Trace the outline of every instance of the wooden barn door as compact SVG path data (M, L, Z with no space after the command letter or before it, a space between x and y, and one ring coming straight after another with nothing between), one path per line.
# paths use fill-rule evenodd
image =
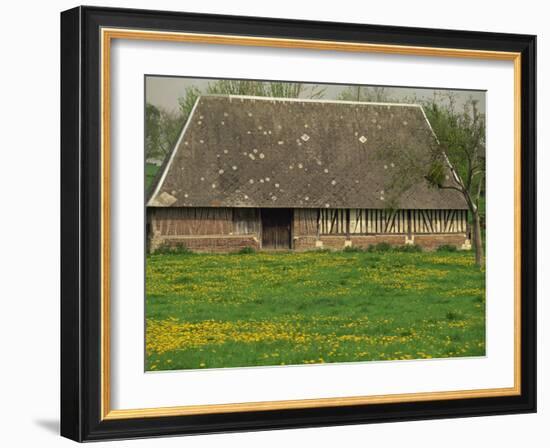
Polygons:
M262 231L262 247L269 249L291 249L291 229L292 209L261 209Z

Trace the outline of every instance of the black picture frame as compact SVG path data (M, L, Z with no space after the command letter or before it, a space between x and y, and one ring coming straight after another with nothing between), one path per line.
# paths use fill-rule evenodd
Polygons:
M61 435L79 441L290 428L536 412L536 61L536 36L526 35L292 20L91 7L78 7L61 13L61 346ZM101 96L100 31L103 27L328 41L512 52L521 53L521 312L521 394L510 396L327 407L141 418L101 419L101 203L100 100Z

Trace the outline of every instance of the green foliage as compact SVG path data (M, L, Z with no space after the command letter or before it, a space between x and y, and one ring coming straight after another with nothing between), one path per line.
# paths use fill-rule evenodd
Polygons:
M448 95L447 102L435 99L423 105L427 117L449 162L454 168L462 182L465 190L477 205L481 195L484 191L485 173L485 116L479 112L477 102L472 100L465 103L463 111L456 110L453 95ZM437 161L430 168L427 178L435 185L439 187L448 186L459 186L451 179L446 182L445 175L446 168L438 156Z
M303 86L299 83L272 82L271 82L267 88L268 96L280 98L298 98L302 92Z
M343 249L343 252L348 253L353 253L364 252L365 250L364 248L352 246L348 246Z
M421 246L413 244L409 244L407 245L397 246L392 249L397 252L414 253L422 252L424 250Z
M151 104L147 103L145 107L145 152L148 157L156 155L158 150L161 130L160 125L160 112L158 108Z
M255 254L256 252L256 251L253 247L247 246L242 248L236 253L239 254Z
M392 246L390 244L386 243L377 243L379 244L370 245L367 250L369 252L388 252L392 250Z
M453 311L448 311L446 314L446 319L450 321L455 321L459 320L463 317L461 313Z
M195 104L196 100L201 94L200 90L197 87L194 86L186 88L185 93L183 97L178 98L178 101L183 120L185 122L189 116Z
M149 190L152 185L152 183L160 168L160 167L154 164L145 163L145 185L146 191L150 191Z
M435 159L429 167L426 177L431 186L438 187L442 187L446 181L446 177L448 170L440 159Z
M455 252L457 251L457 247L453 245L441 245L437 248L437 252Z
M394 246L387 243L377 243L379 244L370 245L366 250L368 252L375 253L395 252L398 253L417 253L423 251L422 247L418 245L410 244L398 246ZM361 248L352 248L345 248L343 252L364 252L366 249Z
M179 256L192 255L196 254L191 250L184 246L172 246L165 245L158 247L155 251L155 255L177 255Z
M472 239L477 265L481 267L484 261L484 218L485 209L484 204L486 171L485 148L485 115L479 111L477 101L470 99L465 103L462 111L456 110L454 94L448 92L443 95L435 95L433 99L423 104L423 108L439 142L434 149L431 163L423 169L424 176L433 187L452 190L462 195L469 209L472 220Z
M145 152L146 158L156 158L163 160L165 156L171 152L176 142L182 126L183 118L179 112L172 112L155 106L151 104L147 103L145 109Z
M258 253L254 256L223 254L153 254L148 256L146 267L146 370L186 369L382 360L481 356L485 354L485 276L474 264L472 253L463 252L447 253L407 253L391 251L379 253L338 251L334 252L308 252Z

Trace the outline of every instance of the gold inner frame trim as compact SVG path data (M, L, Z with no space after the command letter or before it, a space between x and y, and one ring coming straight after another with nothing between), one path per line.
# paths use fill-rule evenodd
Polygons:
M101 37L101 219L101 294L101 420L193 415L219 413L295 409L390 403L398 403L440 400L510 396L521 394L521 192L521 53L448 48L294 39L151 31L133 29L101 28ZM110 328L110 116L110 51L112 39L119 39L263 47L375 53L432 57L447 57L514 61L514 256L514 387L414 393L272 401L127 409L111 409Z

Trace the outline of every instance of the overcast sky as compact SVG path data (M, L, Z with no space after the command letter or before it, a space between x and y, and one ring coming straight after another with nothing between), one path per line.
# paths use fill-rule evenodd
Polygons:
M179 77L168 77L148 76L146 79L146 101L156 106L169 110L176 110L178 107L178 98L185 96L185 92L186 88L193 86L199 89L200 91L205 92L209 83L217 81L214 79L203 79ZM436 90L427 88L393 87L386 87L385 91L394 102L411 102L411 98L417 98L420 100L432 98ZM479 107L479 111L485 113L485 91L451 90L454 92L456 100L456 106L461 107L470 97L478 101ZM344 85L329 84L322 84L325 89L323 98L328 99L338 99L339 94L349 86ZM307 87L316 86L313 84L304 84L306 94L308 90ZM436 91L442 92L441 88Z

